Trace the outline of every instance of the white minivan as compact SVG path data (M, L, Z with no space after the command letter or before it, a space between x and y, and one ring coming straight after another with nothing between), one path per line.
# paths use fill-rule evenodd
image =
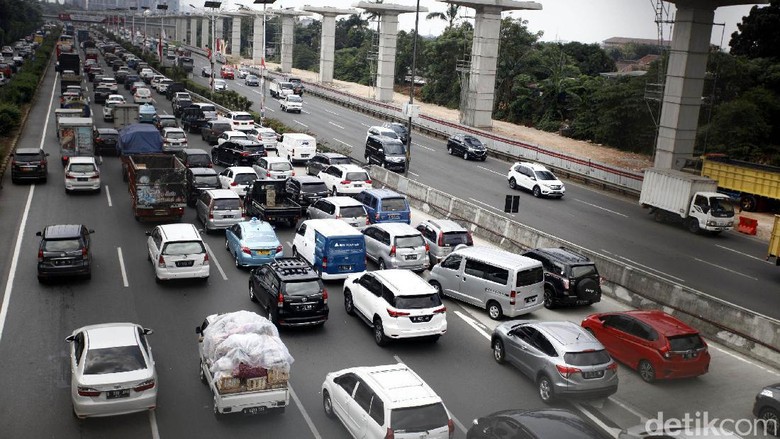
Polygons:
M437 289L441 295L450 297L486 309L491 319L498 320L503 316L514 317L536 311L544 306L544 271L541 262L520 255L489 247L474 246L462 248L454 251L441 262L430 270L429 283Z
M285 158L293 164L309 161L308 160L316 154L316 139L310 135L299 133L285 133L277 144L277 156Z
M187 278L199 278L207 281L209 274L209 256L198 229L191 223L157 225L151 232L146 232L147 236L148 258L152 263L157 281Z

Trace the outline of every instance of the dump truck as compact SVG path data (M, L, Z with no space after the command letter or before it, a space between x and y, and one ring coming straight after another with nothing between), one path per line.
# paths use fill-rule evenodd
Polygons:
M254 181L248 186L244 202L244 206L247 217L255 217L268 222L285 222L291 227L295 225L301 216L301 209L300 205L291 199L286 191L286 180L278 179L259 179Z
M780 208L780 167L752 163L715 155L701 157L701 175L714 179L718 182L718 191L726 194L739 201L741 209L746 211L769 210Z
M57 60L57 71L61 72L71 71L80 76L81 72L81 61L78 53L74 52L64 52L59 54Z
M780 266L780 215L774 215L774 222L770 238L769 247L767 256L767 260L774 257L776 266Z
M269 320L255 313L247 311L238 311L230 313L209 315L195 331L198 336L198 348L200 360L200 379L209 387L213 394L213 410L216 415L232 413L256 414L272 412L283 413L289 403L290 391L288 384L290 369L293 359L280 337L276 328Z
M74 74L69 72L61 75L60 80L60 95L64 94L67 90L68 86L82 86L83 76L78 74L74 70Z
M133 124L120 131L119 148L123 171L123 179L128 182L132 210L137 221L148 220L168 220L179 221L183 215L186 202L186 168L176 156L162 153L162 136L152 124Z
M89 117L60 117L57 124L60 147L61 162L63 166L67 165L68 160L72 157L94 157L93 130L93 120Z
M671 169L650 168L645 170L639 203L642 207L647 208L658 222L671 221L681 222L693 233L697 233L701 230L716 234L732 229L734 225L734 218L735 214L733 204L728 196L717 192L717 182L709 178Z

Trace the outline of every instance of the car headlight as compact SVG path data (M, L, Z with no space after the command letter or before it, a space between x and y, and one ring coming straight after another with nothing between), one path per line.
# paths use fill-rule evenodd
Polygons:
M771 389L765 388L760 392L760 396L762 396L770 398L774 398L773 396L773 392Z

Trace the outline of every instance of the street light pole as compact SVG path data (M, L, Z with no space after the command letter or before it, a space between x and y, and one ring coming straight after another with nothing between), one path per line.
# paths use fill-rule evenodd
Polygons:
M160 27L159 46L158 53L160 60L161 65L164 65L163 48L164 23L164 15L168 8L168 4L158 4L157 9L162 11L160 18Z
M148 36L147 27L147 19L149 12L149 7L145 6L140 7L144 10L143 14L144 16L144 28L143 49L143 53L146 53L147 49L147 40Z
M411 80L410 94L408 112L407 134L406 155L406 162L405 175L408 175L411 162L411 144L412 122L412 116L414 99L416 68L417 42L418 38L420 4L420 0L417 0L416 5L416 11L414 37L413 48L413 54Z
M216 24L215 10L220 8L222 3L219 1L205 1L204 7L212 9L211 20L211 36L210 59L211 73L210 82L210 86L212 94L214 93L214 69L215 61L214 63L215 51L215 22Z
M254 0L254 4L263 4L262 25L262 43L260 80L261 94L261 121L264 121L265 117L265 103L266 89L265 85L266 71L266 65L265 61L266 51L266 8L267 4L272 4L277 0Z

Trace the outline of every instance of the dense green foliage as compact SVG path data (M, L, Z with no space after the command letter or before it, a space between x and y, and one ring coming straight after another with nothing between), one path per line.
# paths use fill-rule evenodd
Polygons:
M0 45L9 45L18 40L32 33L43 25L41 7L37 2L21 0L0 0Z

